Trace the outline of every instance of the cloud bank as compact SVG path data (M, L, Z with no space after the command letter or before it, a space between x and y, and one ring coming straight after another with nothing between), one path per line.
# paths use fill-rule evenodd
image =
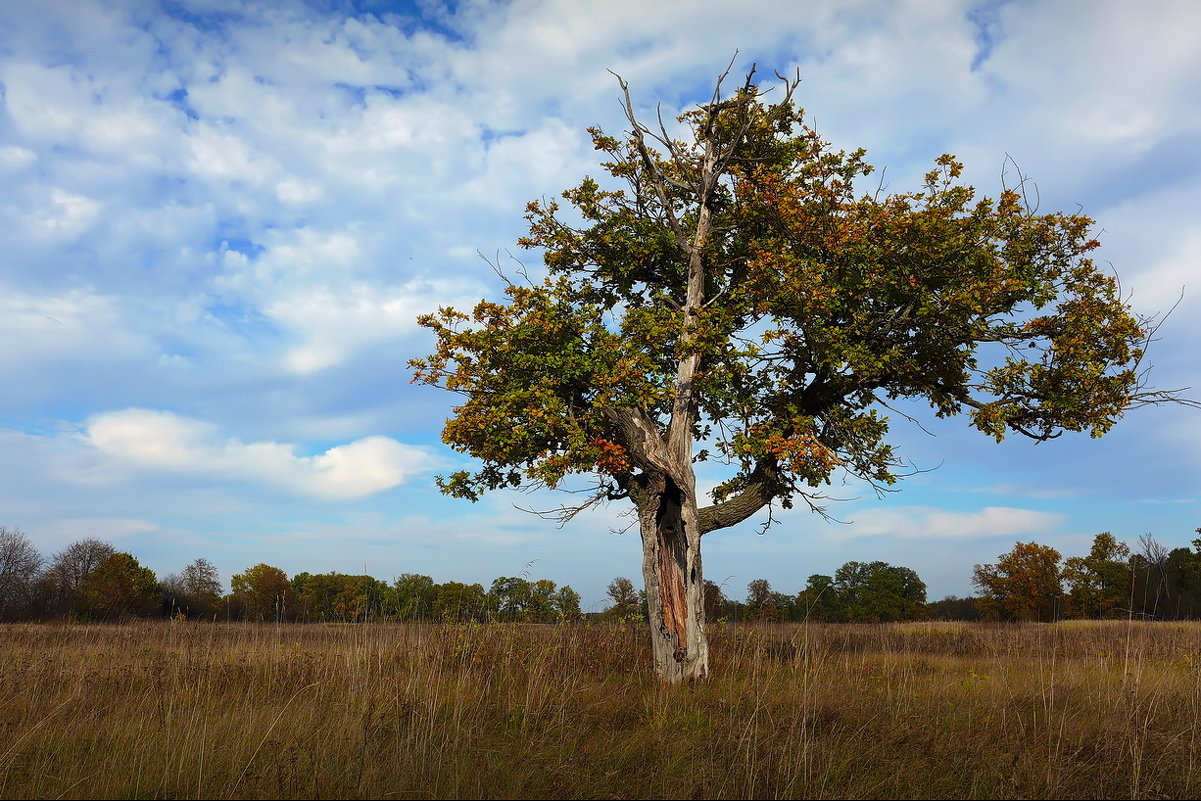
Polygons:
M166 470L174 473L267 483L295 493L325 500L354 500L393 488L428 469L431 459L426 451L382 436L371 436L331 448L316 456L297 456L295 445L273 442L247 442L231 437L222 437L216 425L161 411L135 408L95 415L87 423L83 437L87 444L121 464L144 470Z
M902 507L889 510L868 509L857 512L849 527L841 536L859 537L888 536L908 539L967 540L1002 537L1015 539L1044 535L1052 531L1063 522L1065 515L1011 507L987 507L973 512L959 512L927 507Z

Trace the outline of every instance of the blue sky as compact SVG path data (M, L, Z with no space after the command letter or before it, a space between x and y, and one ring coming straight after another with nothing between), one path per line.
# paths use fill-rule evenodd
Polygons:
M1164 312L1183 297L1150 352L1156 386L1201 388L1201 6L1191 2L742 2L599 2L421 3L153 2L74 1L0 4L0 504L0 523L22 529L47 555L82 536L101 536L163 574L204 555L228 576L262 560L292 572L427 573L439 581L481 581L522 572L571 584L596 608L614 575L639 579L640 545L618 506L582 516L562 530L514 508L555 501L501 492L474 504L440 497L432 478L463 463L438 440L452 397L410 384L405 361L430 349L417 314L499 295L499 281L477 253L502 254L523 234L522 207L598 172L585 127L623 128L612 69L629 80L638 106L675 113L706 97L726 61L804 76L798 97L825 136L841 147L865 147L893 190L908 190L941 152L958 153L981 192L997 194L1008 157L1036 182L1043 210L1081 208L1098 221L1103 250L1138 312ZM1187 544L1201 524L1201 413L1177 407L1135 410L1106 438L994 444L958 419L935 421L914 406L930 433L896 419L894 441L924 472L884 499L853 483L832 486L839 525L797 510L763 536L754 521L706 537L706 574L738 598L755 577L789 593L849 560L882 560L916 569L934 596L969 594L971 567L1030 539L1079 555L1103 529L1133 544L1146 532L1172 547Z

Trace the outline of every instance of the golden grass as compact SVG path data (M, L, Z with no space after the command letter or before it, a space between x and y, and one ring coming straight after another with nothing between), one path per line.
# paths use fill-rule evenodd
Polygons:
M0 797L10 798L1194 798L1201 790L1201 625L1172 623L958 624L715 626L712 631L713 679L698 686L660 687L649 674L647 637L639 627L393 624L288 626L167 622L106 626L13 625L0 627Z

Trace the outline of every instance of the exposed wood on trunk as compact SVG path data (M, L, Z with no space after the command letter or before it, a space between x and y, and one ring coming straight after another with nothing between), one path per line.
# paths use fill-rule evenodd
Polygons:
M646 477L640 492L639 514L644 551L644 568L655 672L663 680L671 683L703 679L708 673L708 651L703 618L703 584L694 500L668 477L659 474Z

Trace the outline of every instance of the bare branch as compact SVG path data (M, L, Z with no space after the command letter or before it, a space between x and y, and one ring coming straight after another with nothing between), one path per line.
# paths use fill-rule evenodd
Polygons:
M500 250L498 250L494 259L490 259L477 249L476 253L497 275L504 282L509 285L515 284L502 270L500 266ZM528 273L528 269L521 260L513 256L507 248L504 252L509 259L517 264L517 273L530 288L534 288L534 284Z
M731 59L725 70L717 78L714 89L712 103L715 104L720 100L720 92L722 83L728 76L739 54L736 49ZM755 66L753 64L747 78L748 85L755 70Z
M666 147L671 158L678 163L685 161L686 154L671 137L662 118L661 105L656 107L657 119L661 134L650 134ZM690 191L695 188L688 184L665 175L664 179L674 186L685 191Z
M1181 393L1188 391L1190 386L1178 389L1168 390L1151 390L1138 393L1132 396L1129 408L1135 408L1168 404L1174 404L1196 409L1201 409L1201 400L1182 397Z
M559 489L559 491L571 494L587 494L591 497L579 504L566 504L548 509L535 509L513 504L514 508L555 523L557 528L561 529L579 514L589 508L606 505L609 501L625 497L625 492L616 492L615 487L603 481L598 481L594 486L578 489ZM543 488L539 485L533 485L522 490L528 492Z
M932 437L937 435L930 431L918 420L914 417L898 409L877 397L876 402L888 410L905 418L906 420L915 425L925 433Z
M617 80L624 96L622 107L631 125L631 134L644 166L651 177L653 188L663 208L666 219L680 247L686 251L688 247L688 239L679 220L673 210L666 188L668 182L646 144L644 134L650 132L637 120L629 90L629 84L618 74L609 70Z
M1013 189L1019 192L1022 198L1023 205L1027 214L1032 216L1036 214L1041 203L1041 196L1036 182L1031 181L1030 177L1022 173L1016 161L1010 154L1006 153L1005 160L1002 167L1001 178L1003 189L1009 189L1005 163L1012 164L1018 176L1018 182ZM1026 183L1031 183L1035 196L1033 204L1030 200L1026 190Z

